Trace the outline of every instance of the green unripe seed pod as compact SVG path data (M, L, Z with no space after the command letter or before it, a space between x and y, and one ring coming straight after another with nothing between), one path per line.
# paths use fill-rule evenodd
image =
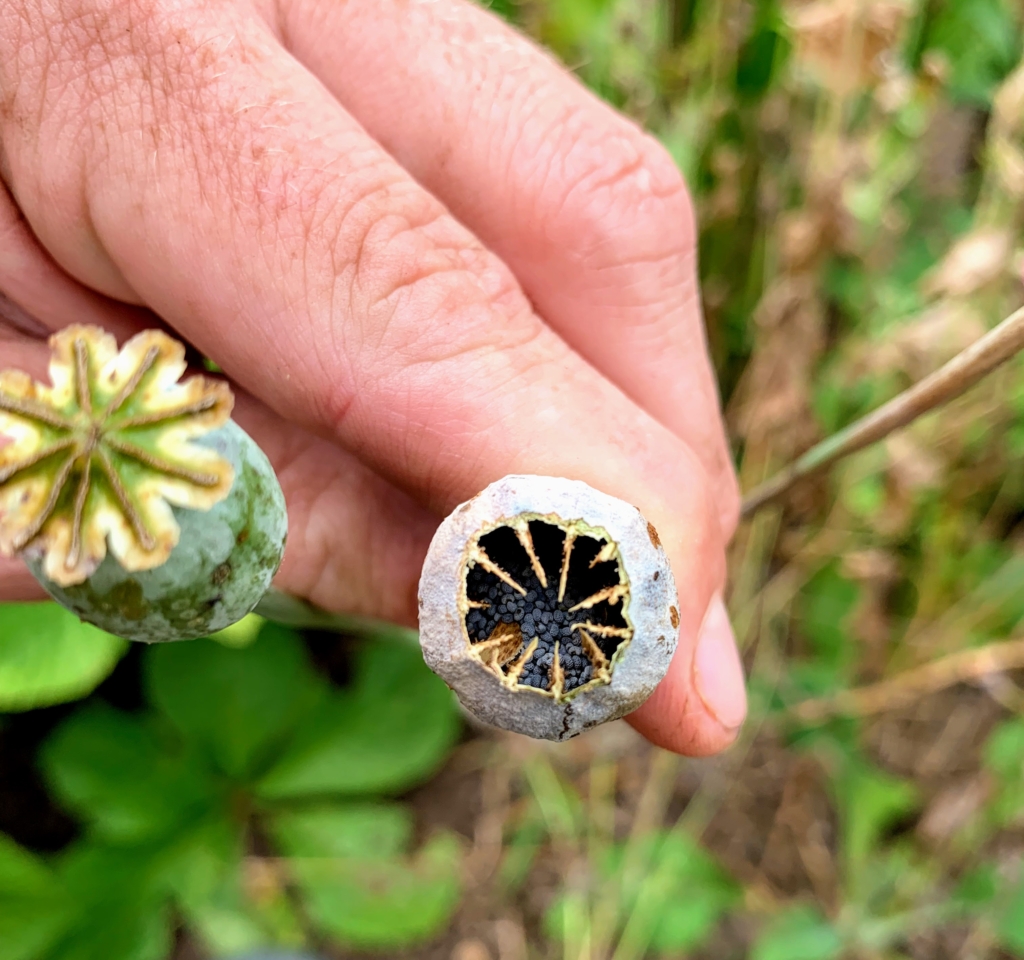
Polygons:
M22 556L47 593L77 615L111 633L133 640L156 642L197 638L227 627L251 611L269 587L282 559L287 526L284 498L271 464L253 440L229 418L234 400L226 383L197 376L178 383L185 370L184 348L161 332L150 330L131 339L119 353L113 338L94 327L70 327L52 337L51 386L36 383L19 371L0 371L0 553Z
M47 578L41 561L27 556L29 568L51 596L81 618L115 635L136 641L157 642L205 637L238 621L253 609L267 591L282 559L287 529L284 497L271 465L254 440L232 421L199 441L200 445L214 449L234 467L235 479L228 496L207 511L173 508L181 536L166 562L150 570L128 571L110 554L85 582L64 587Z

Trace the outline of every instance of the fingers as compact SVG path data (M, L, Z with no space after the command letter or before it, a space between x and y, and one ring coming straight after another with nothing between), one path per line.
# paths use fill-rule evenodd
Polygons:
M326 0L279 0L272 19L289 48L320 77L369 132L511 267L540 314L578 352L693 448L712 477L724 532L730 535L737 521L739 499L705 342L697 288L695 234L691 205L680 172L658 144L602 102L516 31L468 0L408 3L403 0L339 3Z
M121 340L147 325L153 326L152 317L147 312L100 295L71 279L55 262L40 244L6 188L0 183L0 322L15 330L41 338L73 322L101 325Z
M20 560L0 557L0 602L46 600L46 594L25 566Z
M500 475L522 471L579 478L638 505L662 535L680 586L680 661L685 668L672 673L683 703L693 704L693 655L699 628L724 575L722 537L711 483L691 449L577 356L536 317L508 270L384 153L308 73L282 54L260 25L222 6L83 3L75 18L31 2L29 37L0 18L0 89L9 99L0 126L12 188L35 233L63 267L89 286L146 303L284 417L333 438L431 508L447 510ZM674 749L727 737L719 718L704 710L664 735Z

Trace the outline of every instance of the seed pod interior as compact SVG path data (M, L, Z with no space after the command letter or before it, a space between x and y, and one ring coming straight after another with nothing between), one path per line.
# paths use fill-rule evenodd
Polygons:
M595 724L625 715L641 705L663 677L675 648L678 619L674 578L656 533L635 507L577 481L540 476L508 476L457 508L440 526L430 546L420 582L420 639L426 661L453 688L469 711L487 723L541 738L563 740Z
M589 526L583 520L566 521L556 515L523 514L485 529L469 545L464 586L464 622L471 649L510 689L525 689L561 700L591 685L609 684L618 656L626 650L634 632L628 615L630 593L618 546L606 530Z

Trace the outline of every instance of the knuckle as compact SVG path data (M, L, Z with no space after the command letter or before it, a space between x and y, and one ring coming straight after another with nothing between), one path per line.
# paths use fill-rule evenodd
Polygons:
M565 163L566 175L560 207L565 228L576 231L571 243L588 263L599 268L646 261L654 262L692 256L696 240L694 204L676 163L660 143L625 120L615 117L611 130L570 115L563 121L565 139L570 145Z
M337 429L369 382L408 398L404 402L429 404L431 393L455 365L460 370L494 364L465 362L493 354L523 354L544 328L510 271L413 182L398 177L370 184L341 204L334 204L334 221L328 229L334 303L330 313L347 317L346 323L332 326L323 364L350 374L335 382L325 417Z

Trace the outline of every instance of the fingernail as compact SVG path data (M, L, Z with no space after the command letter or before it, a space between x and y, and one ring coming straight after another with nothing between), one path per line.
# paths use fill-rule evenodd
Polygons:
M708 711L728 730L734 730L742 724L747 712L747 703L744 674L734 635L724 603L717 594L709 606L698 640L693 667L694 687Z

